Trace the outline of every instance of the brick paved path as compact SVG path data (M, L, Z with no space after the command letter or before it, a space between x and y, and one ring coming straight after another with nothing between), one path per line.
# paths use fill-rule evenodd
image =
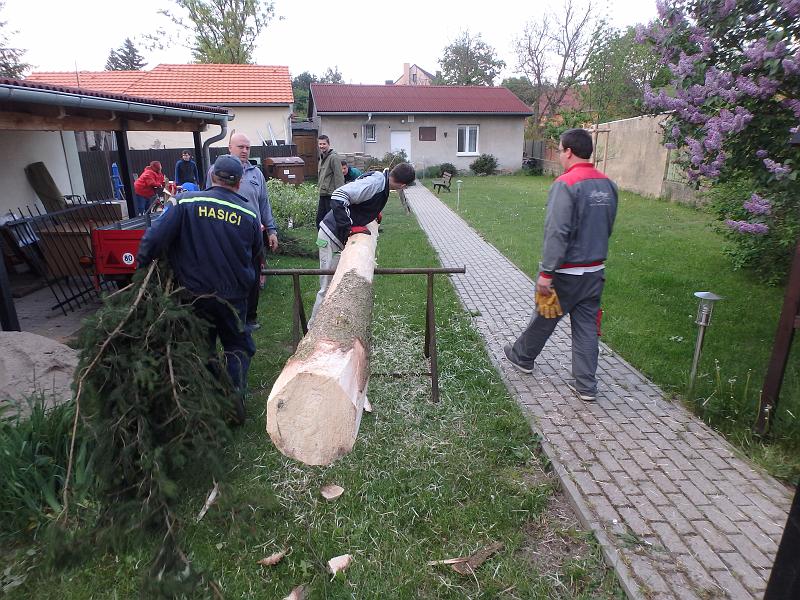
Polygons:
M453 275L452 280L466 310L470 311L509 390L522 405L534 430L543 435L544 447L584 525L594 531L628 595L633 598L737 599L762 597L791 501L790 490L739 456L728 442L683 408L665 399L662 391L607 347L602 345L598 371L599 395L597 403L587 405L572 395L563 383L570 378L571 351L568 326L562 321L538 360L533 375L520 374L506 362L501 348L521 332L533 310L533 282L424 187L417 185L405 191L409 204L444 266L467 265L466 275Z

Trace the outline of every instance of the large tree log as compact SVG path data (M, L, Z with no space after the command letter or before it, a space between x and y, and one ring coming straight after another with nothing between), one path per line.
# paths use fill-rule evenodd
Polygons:
M275 446L285 455L310 465L327 465L352 450L361 421L369 373L370 334L373 304L372 282L375 264L375 252L378 236L377 223L368 225L372 235L356 234L349 239L324 300L315 317L313 325L285 366L273 387L267 402L267 430Z

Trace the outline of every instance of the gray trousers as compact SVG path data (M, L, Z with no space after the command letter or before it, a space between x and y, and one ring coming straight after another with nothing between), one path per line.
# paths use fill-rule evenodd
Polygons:
M596 375L599 351L598 336L599 329L597 320L605 278L604 270L577 275L554 273L553 286L557 292L563 312L571 316L572 350L572 373L575 380L575 387L580 392L595 395L597 391ZM527 327L513 344L512 357L521 364L531 368L561 318L547 319L535 312Z
M317 242L319 257L319 261L320 269L329 269L334 270L337 268L341 255L341 250L335 250L329 237L323 230L319 230ZM320 288L316 296L315 302L308 325L311 326L316 314L324 299L333 276L331 275L322 275L319 277L320 283Z

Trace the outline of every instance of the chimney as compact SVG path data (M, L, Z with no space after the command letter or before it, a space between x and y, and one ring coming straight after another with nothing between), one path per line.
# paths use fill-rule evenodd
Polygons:
M410 85L411 81L410 80L410 64L408 63L404 63L403 68L403 84L406 85Z

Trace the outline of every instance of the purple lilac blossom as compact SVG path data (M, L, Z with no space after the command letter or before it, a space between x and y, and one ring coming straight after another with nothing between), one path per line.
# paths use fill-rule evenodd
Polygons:
M782 60L781 64L785 74L788 75L795 75L800 74L800 65L795 58L791 58L787 57Z
M718 12L718 18L724 18L730 15L736 5L736 0L724 0L723 4L720 8Z
M729 219L724 222L731 229L742 233L746 233L758 235L763 235L768 233L769 229L767 225L760 223L752 223L745 221L738 221Z
M793 113L796 118L800 119L800 99L787 99L782 101L783 106L789 108Z
M796 17L800 16L800 0L780 0L780 4L782 8L788 15L792 17Z
M763 149L760 149L756 151L756 157L760 159L767 158L768 154L767 150Z
M750 200L743 202L743 207L752 214L757 215L769 215L771 212L771 202L755 193L752 193Z
M767 158L762 161L769 172L773 173L778 179L780 179L791 173L792 169L786 166L771 159Z

